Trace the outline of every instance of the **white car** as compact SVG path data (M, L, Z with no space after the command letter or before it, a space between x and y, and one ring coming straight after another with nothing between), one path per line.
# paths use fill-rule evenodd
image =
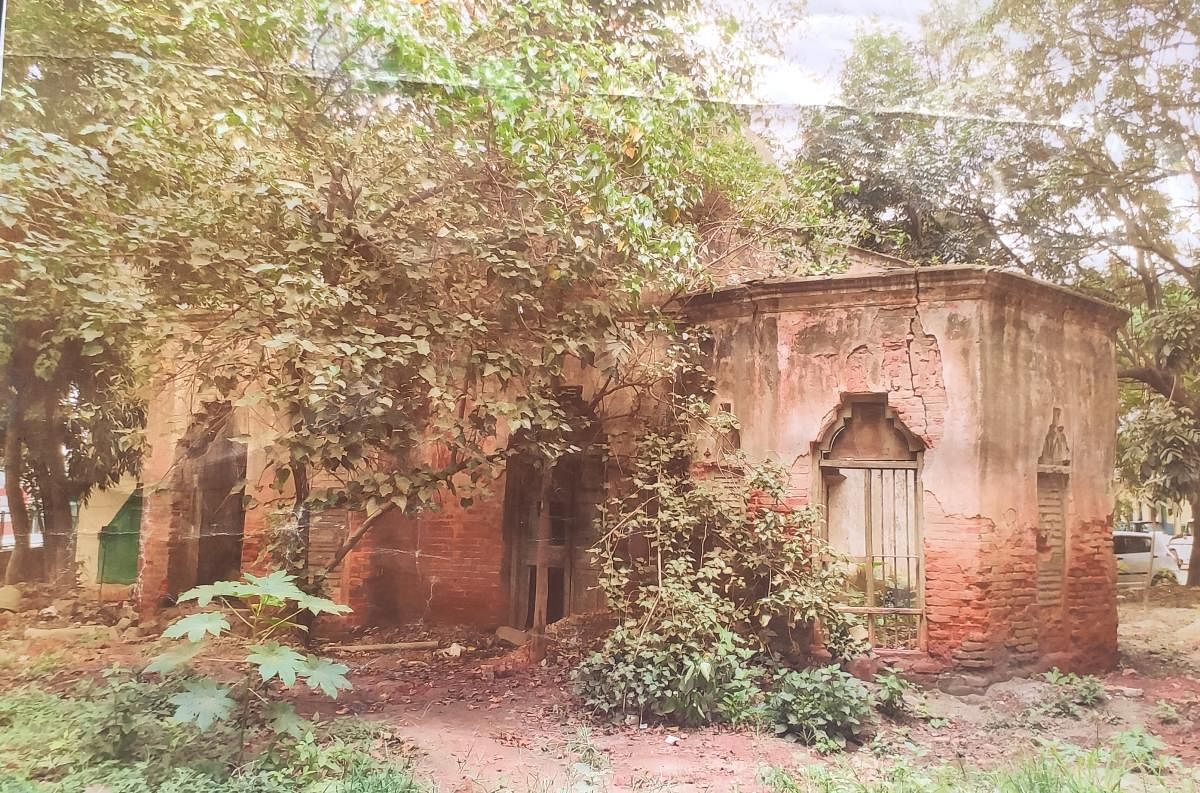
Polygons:
M1178 579L1180 584L1186 584L1186 581L1193 544L1193 535L1181 535L1169 539L1168 550L1178 564Z
M1113 533L1114 549L1118 571L1118 585L1144 586L1147 582L1151 564L1151 547L1154 546L1153 565L1155 575L1164 570L1168 571L1178 580L1180 569L1180 564L1176 556L1170 553L1167 536L1159 532L1143 533L1139 532L1117 531Z

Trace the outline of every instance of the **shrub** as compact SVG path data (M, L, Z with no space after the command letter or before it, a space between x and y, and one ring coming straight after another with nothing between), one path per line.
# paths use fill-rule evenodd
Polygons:
M769 699L769 709L775 720L777 733L786 733L809 745L815 745L822 749L845 746L846 739L857 736L871 709L871 698L863 683L835 665L808 670L784 672L778 676Z
M639 443L629 492L607 505L611 527L594 551L601 572L600 585L619 621L599 651L586 659L575 672L585 702L598 712L650 714L683 724L754 719L762 714L760 682L777 658L803 658L818 621L826 647L837 657L847 657L864 649L854 618L835 608L845 590L844 568L819 536L819 516L815 510L785 507L786 474L777 466L750 467L743 475L706 480L691 477L692 443L681 434L645 436Z
M876 675L874 681L878 687L876 694L876 703L879 710L885 715L895 718L911 714L912 709L906 696L913 690L913 685L900 676L893 670L886 669Z
M174 719L207 729L217 722L233 719L244 731L252 715L275 734L298 736L308 728L290 704L270 698L270 685L274 680L287 689L303 681L308 688L335 699L339 691L352 687L344 675L349 667L310 655L306 656L279 642L280 637L306 628L295 620L302 614L345 613L350 608L303 592L285 572L277 571L262 577L246 573L243 581L221 581L189 590L179 597L180 602L195 600L201 608L216 603L219 609L196 612L174 621L163 633L164 638L181 640L181 644L153 660L145 672L167 674L184 667L204 649L205 642L223 636L238 644L245 676L231 687L207 678L190 680L170 700L175 706ZM245 633L231 633L231 619L245 627Z
M636 713L640 719L653 716L685 725L719 722L737 723L751 718L762 701L762 693L756 681L764 672L751 661L757 653L731 631L723 631L716 640L703 646L678 634L639 634L636 627L622 625L615 629L602 652L594 653L581 664L576 675L584 702L599 713Z

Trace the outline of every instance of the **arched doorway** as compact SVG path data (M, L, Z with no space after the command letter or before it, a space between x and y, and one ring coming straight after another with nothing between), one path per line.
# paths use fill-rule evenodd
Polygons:
M881 394L847 397L817 448L828 539L832 546L855 563L844 610L862 615L871 645L880 649L917 650L923 645L923 549L921 537L921 468L924 444L904 426Z

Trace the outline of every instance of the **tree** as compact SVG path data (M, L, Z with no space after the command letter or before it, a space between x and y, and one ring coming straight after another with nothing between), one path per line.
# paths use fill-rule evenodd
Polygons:
M1004 211L1007 166L1020 159L1037 129L977 115L983 102L976 92L953 79L946 68L928 49L894 32L875 30L859 34L839 76L843 105L818 110L808 121L800 161L829 166L845 174L845 188L836 198L836 207L864 220L857 244L885 253L927 263L983 262L1000 266L1022 265L1007 246L1016 217Z
M1115 2L1111 0L1001 0L986 6L942 4L925 21L925 40L892 53L860 47L859 54L880 56L865 66L851 62L851 69L901 71L912 65L911 52L929 52L924 73L937 87L920 96L925 107L948 116L898 124L887 119L877 122L898 131L890 144L899 150L914 146L912 161L937 163L934 179L919 169L896 169L922 176L870 205L879 216L904 219L910 203L938 222L907 225L899 251L919 255L931 252L947 261L978 261L1014 267L1081 288L1128 306L1136 317L1119 337L1120 375L1128 384L1123 444L1124 473L1162 493L1183 496L1200 509L1200 491L1185 466L1171 465L1163 452L1169 448L1189 459L1200 457L1200 446L1184 446L1200 401L1197 379L1200 365L1188 332L1196 327L1197 251L1196 207L1200 201L1200 100L1193 88L1200 66L1183 54L1197 45L1200 28L1194 3ZM888 153L868 134L864 156L839 158L868 175ZM966 140L969 154L923 137L940 129L949 141ZM1189 584L1200 583L1200 549L1192 560ZM954 181L970 189L958 191L936 173L963 174Z
M614 18L612 6L570 0L467 4L223 1L203 4L117 3L60 14L43 6L28 29L14 21L12 60L47 85L71 83L90 123L76 130L93 152L104 150L116 192L131 198L116 217L87 218L118 236L119 266L140 280L161 337L201 393L275 419L277 432L269 449L281 500L291 508L282 530L291 567L302 566L309 513L336 506L368 514L333 556L334 567L383 513L425 509L446 489L465 500L516 454L528 455L545 469L571 447L576 424L562 403L561 386L584 373L595 382L588 405L600 420L614 395L656 398L689 364L688 347L670 312L674 299L707 282L706 244L719 227L759 240L783 233L797 246L818 245L828 231L821 175L803 175L774 209L768 235L735 210L712 222L702 197L767 175L730 166L753 158L729 109L702 100L695 78L682 65L674 20L634 3Z
M0 256L0 301L5 307L0 324L0 423L5 439L5 461L16 546L5 575L9 582L27 579L30 521L22 487L38 497L47 551L47 569L53 578L70 567L74 551L71 503L83 500L93 488L108 486L136 467L144 409L137 395L139 356L144 340L145 298L119 267L117 234L96 220L112 211L120 212L121 197L113 195L103 158L54 134L18 128L0 137L0 177L6 192L0 199L0 236L6 241Z

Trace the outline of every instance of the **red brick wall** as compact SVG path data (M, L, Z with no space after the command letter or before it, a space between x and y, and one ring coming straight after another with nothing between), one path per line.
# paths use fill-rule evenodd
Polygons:
M422 619L493 627L507 622L508 599L506 583L503 578L504 546L502 533L503 485L500 479L492 497L478 497L474 506L463 508L453 496L443 498L440 509L415 516L384 515L344 565L340 590L344 602L354 608L356 623L387 624Z
M1116 565L1113 554L1112 523L1110 519L1080 524L1069 528L1066 584L1065 589L1066 615L1065 624L1070 631L1067 660L1059 665L1079 672L1099 672L1114 669L1117 659Z

